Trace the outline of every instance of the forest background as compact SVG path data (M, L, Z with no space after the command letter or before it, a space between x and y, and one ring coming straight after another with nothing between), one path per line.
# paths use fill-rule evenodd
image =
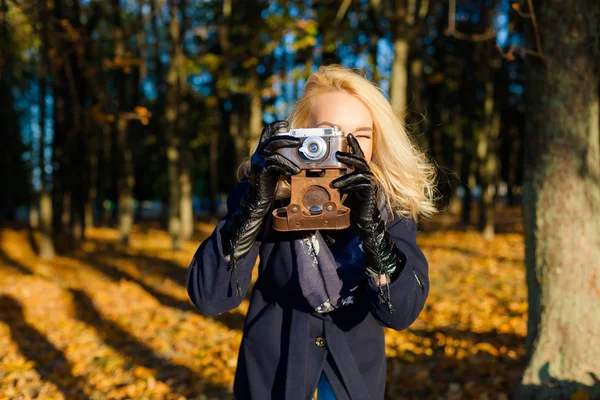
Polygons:
M600 354L600 122L599 114L600 4L594 0L298 0L294 1L126 0L0 0L0 205L0 351L0 397L13 398L228 398L247 299L239 309L214 319L198 316L184 292L185 269L197 246L223 214L226 195L237 181L236 171L265 124L287 116L310 74L326 63L356 68L386 91L397 116L405 122L410 135L438 167L441 214L421 224L421 244L431 265L432 292L426 308L414 326L403 332L387 332L388 398L505 398L514 392L521 398L599 398Z

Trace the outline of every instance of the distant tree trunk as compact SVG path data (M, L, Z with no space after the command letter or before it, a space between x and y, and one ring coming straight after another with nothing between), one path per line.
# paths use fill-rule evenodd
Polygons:
M70 169L69 189L71 196L71 214L69 235L73 245L79 245L85 238L85 206L87 199L88 174L89 170L86 163L88 152L88 136L85 131L84 115L85 105L87 99L89 86L85 74L85 46L81 52L70 52L65 67L69 88L69 94L72 99L72 108L70 116L72 120L72 128L68 132L68 141L69 155L73 168ZM70 23L74 29L85 34L87 26L83 27L81 23L81 8L79 2L72 2L71 6L67 8Z
M219 129L211 129L209 132L209 169L208 167L209 175L208 179L209 183L209 194L210 200L209 209L211 217L216 217L217 213L218 179L218 160L219 138ZM215 126L219 126L219 121L216 121Z
M118 189L118 212L119 240L122 244L129 245L134 218L134 206L133 189L135 181L132 152L128 143L128 122L125 116L125 112L129 111L127 108L127 95L128 97L127 85L129 78L125 73L122 66L117 65L118 71L116 75L119 96L118 101L119 106L115 123L117 139L117 146L119 150L121 169L119 174ZM115 59L119 58L124 59L126 55L125 35L121 18L121 8L119 0L113 0L113 4Z
M384 35L383 28L381 24L381 2L378 0L370 0L365 11L363 5L359 3L360 10L366 13L367 20L371 22L371 27L369 35L369 43L368 47L369 61L372 67L373 74L372 75L372 81L378 84L380 83L381 75L378 69L378 65L377 61L379 52L379 41Z
M117 140L122 168L120 175L118 187L118 212L119 240L122 244L129 245L132 229L134 217L134 207L133 188L135 180L133 172L133 156L127 140L127 121L122 117L117 119Z
M150 0L151 8L152 20L152 32L155 38L153 48L154 52L155 72L157 91L160 99L162 94L164 93L164 70L160 55L161 55L161 47L160 45L163 40L160 34L159 24L162 22L159 19L160 11L162 7L163 0Z
M418 0L394 0L387 5L387 9L383 14L390 15L392 25L394 60L392 66L392 70L390 86L390 101L395 114L403 123L406 119L407 108L409 65L409 56L416 32L419 27L418 20L426 15L426 10L418 9ZM383 8L381 0L371 0L371 2L377 4L375 8Z
M193 158L186 138L190 137L190 102L188 96L187 80L188 76L185 69L185 58L183 50L183 43L185 36L185 32L188 27L188 19L186 16L187 0L181 0L179 3L179 8L181 12L181 21L179 24L179 33L177 38L176 59L176 63L179 95L178 113L177 117L178 121L177 134L179 138L180 153L179 166L179 200L180 236L179 240L190 240L194 229L193 200L193 176L192 172L193 164Z
M243 110L244 102L241 98L241 96L236 96L231 100L235 103L230 112L230 126L229 130L236 152L236 165L239 165L242 161L248 157L248 148L247 144L248 140L245 124L243 123L244 119Z
M510 205L517 205L515 190L518 184L517 177L517 172L519 169L519 162L520 164L519 156L521 148L521 139L519 133L520 128L516 125L512 125L509 130L509 148L508 163L509 167L508 171L507 194L508 200Z
M170 17L169 30L171 45L170 56L171 61L169 69L167 73L167 90L165 107L167 139L168 178L169 186L168 225L168 231L171 237L173 250L179 250L181 247L181 229L180 208L181 194L179 177L180 153L180 140L177 121L178 117L179 102L181 101L180 90L179 73L180 69L179 64L183 62L183 54L180 45L180 28L178 16L178 8L177 1L169 0Z
M99 166L98 159L99 159L98 150L99 132L94 129L88 121L88 131L90 135L89 142L89 167L90 169L89 174L88 197L85 207L85 223L86 227L93 227L96 223L94 217L97 200L98 186L98 176Z
M194 226L193 203L192 168L193 162L191 153L187 150L183 148L181 155L181 170L179 178L180 190L180 207L181 229L181 240L189 240L193 234Z
M393 44L394 54L394 60L392 66L392 71L390 87L390 97L392 108L396 116L402 121L404 121L406 116L407 93L408 71L407 72L408 66L409 44L407 37L396 37Z
M261 85L257 71L255 68L252 72L250 77L251 83L250 87L252 88L250 95L249 137L251 141L258 139L263 128L263 109L261 93ZM246 147L247 153L249 153L249 149Z
M455 137L453 149L453 167L454 165L453 171L458 171L459 175L465 155L464 134L462 124L462 118L463 118L460 104L455 105L454 119ZM454 176L452 179L452 188L450 204L450 210L452 214L456 215L460 213L461 207L461 202L458 193L457 186L461 185L462 181L460 179L456 180Z
M472 202L472 189L475 185L474 172L475 159L473 156L471 149L473 148L473 121L474 115L473 110L466 110L466 118L464 132L464 154L460 168L460 179L463 184L465 191L463 199L463 203L461 213L461 222L464 226L471 224Z
M575 398L571 394L585 385L585 398L600 399L600 239L600 100L598 91L600 60L600 40L597 23L600 19L600 3L595 0L574 0L570 1L534 1L537 16L546 63L542 65L538 60L531 59L526 74L526 101L527 111L525 153L525 190L524 211L527 279L529 304L527 345L528 365L516 394L515 399L552 399ZM537 49L536 42L533 37L527 47Z
M494 82L490 79L485 85L486 97L484 107L484 117L485 123L478 136L477 151L479 170L480 185L482 190L479 211L479 227L483 234L485 239L489 240L494 237L494 210L496 194L496 188L498 183L499 167L496 145L500 129L500 118L499 111L495 108L494 89Z
M411 100L410 115L411 129L413 132L413 137L422 150L427 150L427 141L424 133L425 131L423 101L424 80L423 73L423 60L420 55L411 60L410 77Z
M64 72L62 67L54 78L54 86L53 90L54 98L54 108L53 112L54 122L54 137L52 142L53 146L52 154L54 163L57 167L54 172L53 177L53 189L52 191L54 216L53 221L53 229L54 235L61 235L66 233L69 217L69 193L66 185L68 165L68 161L65 136L66 125L65 112Z
M109 199L109 185L111 173L111 160L112 156L111 152L112 146L112 131L110 125L107 124L102 126L101 137L102 147L98 150L101 150L102 159L101 167L98 168L98 173L103 179L98 179L96 184L97 190L97 202L96 207L99 211L98 220L99 225L104 226L109 226L112 224L111 215L107 207Z
M52 155L55 168L53 174L52 196L53 206L53 236L56 247L65 248L67 244L71 207L71 195L69 188L70 171L73 167L69 156L70 152L68 138L68 133L72 128L67 115L72 99L68 92L68 81L65 61L58 66L53 78L53 95L54 101L53 120L53 138L52 142L53 148ZM52 19L61 20L65 18L63 0L55 0L52 12ZM56 50L59 55L65 47L59 40L56 44Z
M39 199L39 206L40 210L39 223L40 238L39 245L39 256L44 259L49 259L53 258L55 254L52 229L52 203L51 196L48 190L45 168L45 161L44 156L45 152L46 130L45 128L47 115L46 111L47 81L47 71L50 65L48 57L49 46L48 27L48 13L47 0L40 0L40 21L42 25L41 32L41 51L42 65L40 69L40 76L39 121L40 131L38 161L40 172L40 181L41 185Z

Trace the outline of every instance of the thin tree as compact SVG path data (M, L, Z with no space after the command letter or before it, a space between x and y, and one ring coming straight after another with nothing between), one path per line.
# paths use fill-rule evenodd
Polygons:
M170 66L167 72L167 88L165 109L167 144L168 178L169 191L168 210L168 231L171 237L173 250L181 249L181 221L180 217L181 203L181 187L179 178L180 156L180 136L177 123L181 94L180 75L181 69L180 64L184 63L184 58L181 43L181 33L179 17L179 8L176 0L169 0L169 12L170 16L169 29L169 35L171 43L170 54Z
M122 9L119 0L113 0L112 7L114 40L115 50L113 62L117 68L116 79L116 85L118 89L118 109L115 124L119 154L121 158L122 169L119 175L118 188L118 206L119 241L124 244L129 244L130 237L134 218L134 205L133 190L135 183L135 177L133 171L133 155L127 140L128 122L126 117L128 94L127 87L129 79L124 69L125 67L124 62L126 54L125 34L121 14Z
M49 53L49 34L48 23L49 17L47 0L40 0L39 17L41 25L40 37L41 41L41 60L39 82L39 126L40 130L38 160L38 165L40 172L40 180L39 207L40 211L39 220L39 230L40 234L39 251L39 257L46 259L53 258L55 254L52 233L52 202L47 180L46 173L45 153L47 108L46 104L48 72L50 68Z

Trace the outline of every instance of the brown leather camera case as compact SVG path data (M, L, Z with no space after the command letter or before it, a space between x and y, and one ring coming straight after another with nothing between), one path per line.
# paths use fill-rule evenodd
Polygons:
M278 231L294 231L328 229L347 229L350 225L350 210L341 203L339 191L329 187L329 183L334 179L340 176L340 169L324 169L322 176L310 176L309 170L303 170L300 174L291 176L291 198L290 203L287 207L283 207L273 210L273 228Z

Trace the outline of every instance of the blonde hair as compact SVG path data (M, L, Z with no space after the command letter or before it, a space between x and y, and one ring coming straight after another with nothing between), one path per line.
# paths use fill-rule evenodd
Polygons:
M394 212L406 217L410 216L417 220L418 216L429 217L437 212L434 202L435 191L435 167L410 139L403 124L395 115L389 102L380 88L356 72L337 65L323 66L308 78L302 95L295 105L287 120L290 127L309 127L311 108L315 98L320 94L328 92L345 92L354 96L366 106L373 118L373 155L369 165L378 182L379 188L384 192L388 208ZM289 183L283 178L279 181L276 198L290 197ZM241 165L237 176L247 176L250 169L250 160ZM256 142L252 151L258 146Z

